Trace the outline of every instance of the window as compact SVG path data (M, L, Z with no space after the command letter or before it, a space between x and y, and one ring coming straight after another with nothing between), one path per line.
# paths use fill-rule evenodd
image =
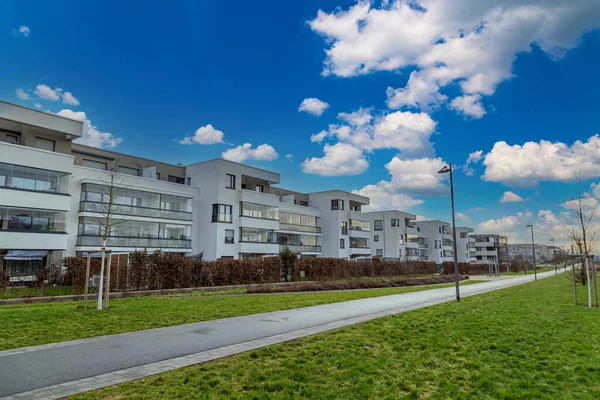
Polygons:
M352 230L369 231L370 229L370 222L353 219L351 219L350 222L350 229Z
M37 232L42 233L55 232L66 233L66 217L67 213L62 211L55 211L39 209L4 207L0 207L0 230L16 231L23 232Z
M382 257L383 255L383 250L381 249L376 249L376 256Z
M345 240L346 239L342 238L340 240L340 249L345 249Z
M434 249L438 249L438 240L436 240L438 239L434 240Z
M70 177L67 173L22 166L0 163L0 185L9 188L20 189L53 193L60 193L65 194L69 193Z
M391 226L394 227L399 227L400 225L400 220L398 219L391 219Z
M369 242L367 238L361 238L351 237L350 240L350 248L369 248Z
M299 201L299 205L304 206L308 206L308 202L306 201Z
M399 245L403 245L404 243L404 237L401 233L399 236Z
M85 167L97 169L102 170L107 170L107 164L103 162L100 162L91 160L83 159L82 164Z
M246 187L247 189L246 184L242 183L241 185L241 189L246 189Z
M265 229L256 228L240 227L240 242L265 243L277 243L277 235L274 231Z
M255 187L255 191L261 193L265 192L264 191L264 186L262 185L256 185Z
M274 206L269 206L260 204L245 202L240 202L240 216L244 216L248 217L266 219L275 220L279 220L279 208Z
M354 204L353 203L350 207L351 211L361 212L361 208L360 205Z
M439 234L443 233L442 232L442 228L440 226L439 228Z
M212 217L212 222L225 222L232 223L232 206L230 205L217 204L213 204Z
M335 199L333 200L331 200L331 209L334 210L344 210L344 202L343 200Z
M190 186L191 186L191 177L188 177L187 180L187 185Z
M156 180L160 180L161 176L160 177L160 173L157 172L156 175Z
M185 184L185 178L182 177L178 177L170 175L168 177L168 182L170 182L180 184Z
M121 166L118 166L117 168L117 172L123 174L125 174L135 176L139 176L139 169Z
M342 221L341 224L341 234L344 235L348 235L348 225L346 221Z
M402 257L402 248L400 248L399 247L398 252L399 257Z
M55 141L43 138L37 137L35 139L35 143L34 147L40 149L50 151L54 151L55 149Z
M227 183L226 188L233 189L237 188L236 187L235 185L236 177L236 176L231 174L226 174L227 179ZM245 189L245 185L244 186L243 184L242 189Z
M379 235L374 235L374 241L377 242L379 241Z
M460 232L460 238L463 239L467 238L467 232Z
M7 134L6 137L6 142L16 144L20 143L19 142L19 137L16 135L11 134Z
M379 231L383 230L383 220L374 220L374 229L375 231Z
M233 244L234 242L234 230L225 230L225 243L228 244Z

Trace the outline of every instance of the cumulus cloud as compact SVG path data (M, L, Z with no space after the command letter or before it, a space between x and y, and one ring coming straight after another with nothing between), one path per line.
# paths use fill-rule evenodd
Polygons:
M491 219L480 223L478 227L478 231L482 233L498 233L505 234L518 227L522 225L532 217L532 213L529 211L523 213L520 212L515 215L511 215L505 216L501 218L495 219Z
M382 181L374 185L368 185L359 190L353 190L352 193L368 197L370 200L370 205L363 207L365 211L392 210L398 210L403 211L408 210L424 202L423 200L414 198L404 193L395 193L389 182Z
M503 195L500 200L500 203L524 202L526 200L524 198L510 191L506 191Z
M294 154L287 154L285 155L286 159L289 159L287 160L292 161L293 155Z
M570 145L560 142L553 142L542 140L538 143L534 142L527 142L522 145L510 145L504 141L496 142L491 151L485 155L483 163L486 167L482 180L503 183L509 185L527 186L535 185L542 181L573 181L580 172L583 180L600 176L600 135L594 135L585 142L579 140Z
M19 99L24 100L28 100L30 96L26 91L20 88L17 88L16 90L16 94Z
M444 183L446 175L437 173L446 163L440 158L431 158L427 157L418 159L403 159L396 156L385 166L391 175L390 185L394 190L412 194L423 195L440 195L449 194L448 188Z
M389 0L378 3L360 0L356 4L347 8L337 8L330 12L319 10L315 18L309 22L310 29L326 38L326 47L323 74L350 77L380 71L412 70L406 86L400 89L388 88L388 104L392 109L404 106L426 109L437 106L447 98L438 90L457 82L462 93L450 102L451 107L466 116L480 118L485 112L480 100L482 95L492 95L499 84L513 76L512 67L518 53L531 52L531 46L536 45L556 60L576 46L581 35L600 24L600 3L596 0L516 0L508 2L501 0L462 1L456 0Z
M465 175L470 176L472 176L474 172L473 168L470 167L470 165L480 162L483 156L483 152L482 150L478 150L469 154L468 158L465 164L462 168Z
M74 141L78 143L94 147L111 149L117 146L123 139L119 137L116 137L110 133L106 132L101 132L87 117L86 113L82 111L73 111L69 109L63 109L57 113L57 115L77 120L83 122L83 133L81 138Z
M326 138L337 138L339 142L347 143L366 151L370 151L382 149L396 149L413 156L426 154L431 155L433 150L429 140L436 128L436 122L427 114L422 112L418 113L398 111L375 117L371 114L371 109L362 108L352 113L339 113L338 117L342 123L329 125L328 129L311 136L311 141L320 142Z
M334 176L355 175L360 174L368 169L369 163L364 156L363 151L350 144L344 143L338 143L334 145L324 144L324 157L314 157L305 160L302 164L303 172L313 174L324 176Z
M331 106L329 104L316 98L305 98L302 102L298 109L298 111L302 112L306 112L313 115L317 116L321 116L325 110Z
M278 158L278 154L273 147L267 144L262 144L253 149L249 142L231 149L227 150L221 154L224 159L236 162L242 162L247 160L268 161L274 160Z
M39 98L44 100L53 101L58 101L62 99L62 103L73 106L79 106L80 104L79 100L70 92L66 91L66 92L61 88L57 88L53 89L49 86L44 84L38 84L34 90L34 94Z
M74 97L71 92L64 92L62 95L62 103L65 104L75 106L79 106L80 104L79 100Z
M219 143L223 143L224 133L221 131L214 128L210 123L206 125L201 127L196 130L193 136L185 136L183 139L179 140L179 144L192 145L190 144L210 145Z
M22 25L17 29L13 29L13 35L15 36L19 36L28 37L30 34L30 28L26 26Z
M35 103L34 106L39 109L40 109L44 106L43 105L39 103Z
M471 218L467 215L466 214L461 212L457 212L455 217L461 220L466 223L470 223L471 222Z

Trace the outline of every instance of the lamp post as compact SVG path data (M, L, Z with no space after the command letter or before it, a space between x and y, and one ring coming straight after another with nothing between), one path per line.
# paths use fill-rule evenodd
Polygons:
M548 241L552 242L552 256L553 254L552 262L554 266L555 270L555 275L557 275L557 267L555 259L555 251L554 238L552 238Z
M457 254L457 245L455 215L454 199L453 180L453 175L452 164L450 163L438 171L439 174L449 173L450 179L450 186L451 202L452 214L453 236L453 250L455 269L456 300L460 302L459 277L458 265Z
M529 224L525 227L529 227L531 229L532 243L532 249L533 263L535 280L536 282L537 280L536 262L535 247L534 238L533 225L531 224Z

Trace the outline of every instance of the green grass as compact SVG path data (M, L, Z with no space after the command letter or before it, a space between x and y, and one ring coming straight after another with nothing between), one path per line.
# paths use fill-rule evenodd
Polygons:
M7 299L31 297L52 296L60 296L71 295L73 294L73 290L71 286L49 286L42 288L32 287L10 288L6 288L0 289L0 299ZM90 288L90 291L93 291L93 288Z
M79 395L74 399L194 399L198 398L323 399L552 399L599 399L600 392L600 310L573 305L571 283L564 275L495 292L463 299L460 303L448 303L389 317L238 355Z
M298 293L248 296L214 296L218 294L231 294L237 290L215 292L191 293L117 299L112 299L110 303L111 309L107 311L86 310L82 308L83 301L72 302L43 303L0 306L0 320L2 324L0 331L0 350L134 331L223 318L316 305L444 287L453 284L413 287L327 292ZM89 304L94 308L95 302L92 298ZM471 284L469 280L462 284Z

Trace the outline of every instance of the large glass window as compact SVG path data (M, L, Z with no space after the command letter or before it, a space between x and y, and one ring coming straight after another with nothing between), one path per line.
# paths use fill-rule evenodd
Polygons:
M51 193L69 194L70 179L68 173L8 164L0 163L0 186L10 188L21 189Z
M375 231L379 231L383 230L383 220L374 220L374 229Z
M279 220L279 207L269 206L260 204L245 202L240 202L240 215L243 216L257 218L276 220Z
M212 222L225 222L232 223L232 205L217 204L213 204L212 217Z
M116 220L111 220L112 225L109 234L112 237L137 238L146 238L151 239L155 238L166 239L189 240L191 232L191 226L147 221L142 221L126 220L122 221ZM102 218L88 217L81 217L79 220L79 227L78 234L81 236L103 236L105 222Z
M331 200L331 209L334 210L344 210L344 201L339 199L333 199L335 200Z
M267 243L277 243L277 235L274 231L265 229L254 228L244 227L240 227L240 242Z
M82 165L85 167L97 169L102 170L107 170L107 163L84 159L83 158Z
M468 237L468 236L467 232L460 232L460 238L464 239Z
M340 224L341 228L341 234L344 235L348 235L348 225L346 221L342 221Z
M278 243L282 245L299 246L316 246L320 245L320 237L313 235L292 234L284 233L277 233Z
M320 227L317 227L317 217L292 213L284 212L279 212L280 229L285 230L294 230L308 232L313 232L320 233Z
M53 140L43 138L39 137L36 137L34 146L35 148L50 151L55 151L55 141Z
M352 230L369 231L370 229L370 223L367 221L355 220L357 219L351 219L350 222L350 229Z
M57 232L62 233L66 232L66 221L67 213L63 211L9 207L0 207L0 230L5 230L21 232L35 232L44 233Z
M369 240L366 238L364 238L350 237L350 248L369 248Z
M119 166L117 168L117 172L123 174L125 174L135 176L139 176L139 169L129 167Z
M398 219L391 219L391 226L394 227L399 227L400 225L400 220Z
M185 179L184 177L180 177L169 175L168 176L168 182L170 182L180 184L185 184Z

